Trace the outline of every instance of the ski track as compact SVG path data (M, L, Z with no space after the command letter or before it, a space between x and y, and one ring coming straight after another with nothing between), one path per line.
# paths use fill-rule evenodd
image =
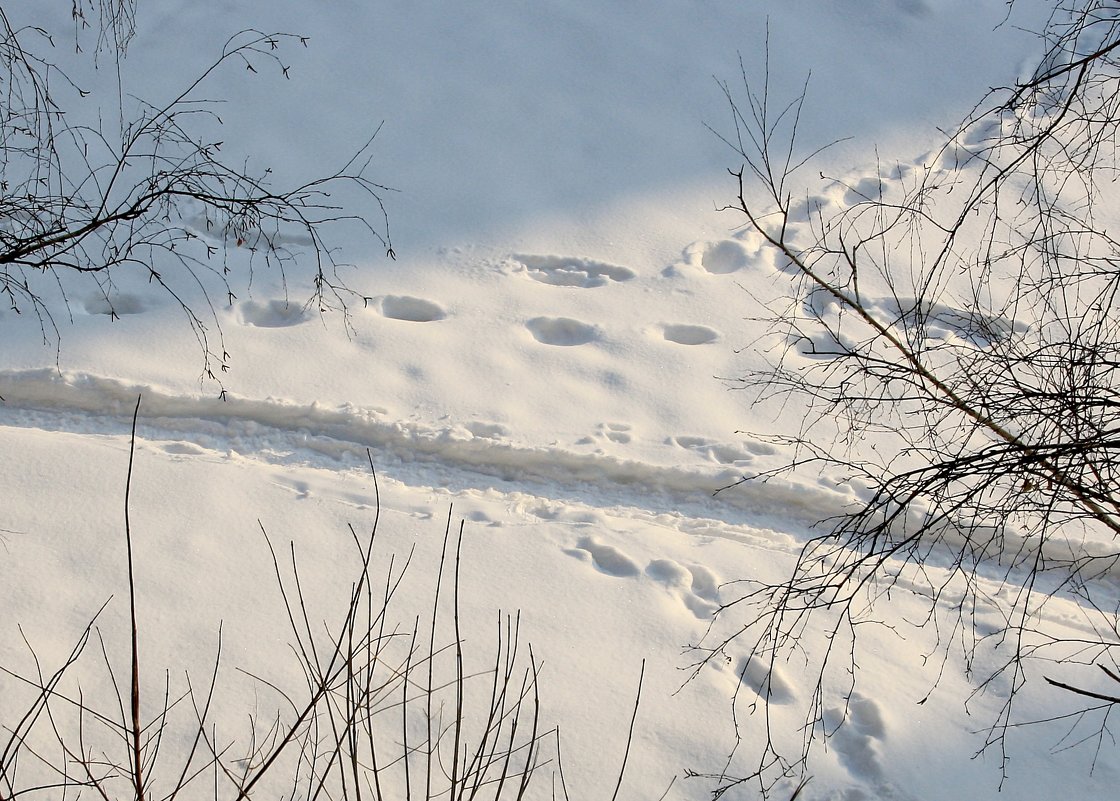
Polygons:
M655 519L688 534L728 539L786 553L796 553L809 538L827 529L819 524L843 514L847 497L835 491L787 481L746 482L724 492L716 491L740 481L744 474L720 448L731 448L696 437L675 437L672 444L714 460L714 465L660 465L598 453L579 453L555 447L533 447L508 441L505 427L474 421L440 427L390 419L384 410L345 404L334 408L316 403L301 405L281 400L176 395L110 378L46 369L0 372L0 426L118 435L127 434L138 395L143 397L139 427L141 437L172 454L229 454L274 465L361 469L368 464L367 450L377 472L410 486L470 493L497 491L520 501L535 497L539 517L561 516L557 509L591 508L634 519ZM984 573L998 585L1018 574L1035 547L1006 531L1006 549L1018 542L1018 567L992 565ZM1094 579L1120 598L1120 565L1109 565ZM606 435L614 441L628 441L624 424L610 424ZM945 532L941 533L948 546L968 533ZM936 552L929 564L940 563Z
M785 482L747 483L726 492L715 492L744 478L741 470L720 461L710 467L657 465L598 453L578 453L560 448L524 446L504 439L505 429L473 421L441 428L388 418L383 410L353 406L300 405L280 400L176 395L114 379L49 369L0 372L0 425L84 433L126 434L138 395L143 397L138 431L144 440L162 442L169 453L234 452L239 456L274 464L361 468L370 453L377 470L407 484L469 490L532 493L558 501L676 516L684 528L712 529L741 526L772 531L776 541L793 541L807 535L815 523L841 513L843 495Z

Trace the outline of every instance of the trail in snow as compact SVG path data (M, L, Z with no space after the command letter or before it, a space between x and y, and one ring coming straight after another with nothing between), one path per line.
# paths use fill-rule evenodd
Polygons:
M670 437L665 450L697 457L692 464L667 465L620 458L603 452L579 453L559 447L535 447L518 443L505 427L473 421L441 427L389 418L384 410L347 405L331 408L319 404L301 405L279 400L177 395L108 378L44 369L0 372L0 425L34 429L121 435L127 432L137 395L144 397L140 436L172 455L248 459L277 468L272 480L304 497L312 490L305 481L292 483L285 470L293 466L366 471L367 451L379 473L408 486L437 488L478 498L498 494L534 519L576 521L605 513L613 517L656 522L684 533L741 542L788 554L796 553L811 536L818 535L856 499L830 487L782 480L740 482L745 474L734 466L737 448L696 437ZM581 542L597 569L616 577L632 573L624 558ZM996 562L983 571L997 588L1022 570ZM1120 598L1120 568L1103 569L1096 582ZM946 531L942 550L948 560L969 534ZM604 426L603 437L623 444L630 438L624 424ZM1004 539L1018 543L1019 565L1036 547L1009 530ZM365 506L371 499L338 497L344 502ZM326 483L315 494L338 495ZM1050 543L1055 554L1069 545ZM931 566L939 563L935 552L927 560ZM909 589L921 594L926 591L916 584ZM697 603L707 609L711 598Z
M0 425L45 429L119 434L125 431L138 395L143 395L141 435L172 453L229 452L272 464L364 465L368 448L377 466L399 480L460 490L506 489L510 492L535 492L561 502L576 502L591 506L623 506L756 528L807 532L815 523L841 513L847 497L837 492L777 481L743 484L731 491L716 491L741 480L744 474L730 463L741 454L735 447L686 436L672 438L666 445L698 462L692 465L658 465L601 453L579 453L556 447L533 447L517 444L503 427L475 422L438 427L389 419L381 409L294 404L274 399L195 397L169 394L109 378L41 369L0 373ZM618 424L602 431L612 441L625 442L630 435Z

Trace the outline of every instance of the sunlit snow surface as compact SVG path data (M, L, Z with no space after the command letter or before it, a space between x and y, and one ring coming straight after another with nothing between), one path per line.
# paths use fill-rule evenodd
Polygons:
M750 406L729 380L763 364L763 349L776 346L755 319L791 289L781 264L741 227L742 219L717 209L735 200L734 153L718 140L731 126L719 80L740 81L740 58L751 79L761 80L768 35L771 82L788 99L812 72L801 135L808 148L853 136L824 154L805 180L821 171L842 180L813 184L813 201L828 206L878 178L877 160L907 169L925 164L939 126L952 126L989 86L1014 80L1038 49L1021 27L1038 25L1037 5L996 0L841 0L837 2L306 3L150 0L139 7L139 33L124 64L126 91L150 99L168 97L212 60L228 36L248 26L310 35L283 55L292 79L234 69L216 75L204 96L227 101L220 108L229 153L272 166L277 183L334 169L381 124L371 176L395 190L386 193L395 262L369 241L343 233L344 277L368 302L351 305L349 319L306 306L311 287L295 272L258 271L217 314L232 367L220 382L200 378L201 352L180 309L139 276L122 275L107 292L90 283L68 285L58 354L32 319L0 310L0 664L28 668L17 624L46 662L59 659L96 609L113 595L102 627L123 648L125 612L122 513L131 410L143 394L131 512L142 600L143 660L160 686L164 669L205 673L223 620L224 662L256 673L286 662L282 611L261 526L277 543L298 543L302 580L326 605L350 587L348 526L372 526L376 498L366 452L378 475L382 563L415 547L401 620L426 610L447 518L464 521L463 620L484 652L497 609L522 610L522 633L542 661L543 719L563 731L564 769L573 798L613 792L643 658L647 672L622 798L659 798L676 775L720 772L735 745L731 699L740 683L738 717L743 741L732 770L751 770L763 739L762 709L743 694L769 694L771 723L795 750L813 679L802 663L779 664L767 687L764 668L734 645L694 676L695 646L738 579L781 579L816 522L842 511L855 489L815 474L712 494L742 476L782 464L789 455L764 440L784 418L799 412L775 405ZM848 721L812 758L804 799L985 798L996 794L1002 768L998 753L971 760L1001 704L1000 687L965 702L973 689L952 660L935 692L931 634L909 626L911 600L900 590L883 614L893 628L868 628L847 712L826 700L826 719ZM1060 751L1063 727L1041 726L1011 731L1006 798L1107 797L1120 779L1114 744ZM1038 718L1059 714L1073 702L1030 684L1022 697ZM714 784L702 778L677 778L667 798L704 798ZM61 49L71 28L64 2L53 21ZM246 714L235 702L223 722L231 731ZM1055 625L1077 625L1072 606Z

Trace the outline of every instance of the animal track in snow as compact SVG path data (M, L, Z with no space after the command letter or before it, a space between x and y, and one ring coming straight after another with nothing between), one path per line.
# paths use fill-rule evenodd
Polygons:
M128 293L116 293L109 295L98 293L87 297L82 304L85 312L92 315L122 316L142 313L148 310L148 302L139 296Z
M703 437L691 436L677 436L670 438L669 443L697 453L712 461L722 464L733 464L752 461L755 454L751 453L749 449L741 449L734 446L716 442ZM765 446L758 446L755 450L764 452Z
M748 253L741 243L731 240L722 241L705 245L700 256L700 263L706 271L712 274L729 274L737 271L747 266L749 262Z
M918 299L884 298L868 304L883 314L911 326L920 324L927 339L945 340L954 335L980 347L987 347L1013 334L1027 331L1028 325L1002 316L990 316L978 310L958 309L945 304L921 303Z
M694 565L689 568L691 576L691 590L698 597L713 604L718 605L719 601L719 589L720 579L708 568L702 565Z
M599 339L600 335L597 327L569 318L538 317L527 321L526 326L535 339L543 344L558 346L573 346L586 344Z
M831 743L845 767L854 775L863 779L878 779L882 774L877 743L884 738L886 731L879 705L872 699L855 692L848 703L846 718L831 737ZM835 728L845 713L842 708L832 708L825 714L825 724L828 730Z
M242 302L238 307L238 315L242 324L257 327L275 328L295 326L304 322L308 319L308 312L306 307L287 300L273 300L260 302L251 300Z
M718 340L718 333L714 330L705 326L682 324L662 324L663 338L668 341L683 345L697 345L710 343Z
M445 319L447 315L446 311L438 304L429 300L408 296L387 295L379 298L379 307L382 315L387 318L412 322L431 322Z
M980 348L988 347L1014 334L1028 330L1028 325L1017 320L976 309L959 308L943 303L927 303L914 298L900 297L868 298L865 305L886 325L906 329L913 334L920 331L926 340L942 342L955 338L966 341ZM811 336L795 335L789 337L788 341L803 357L817 359L833 359L847 347L846 343L837 341L825 330ZM836 300L821 289L807 292L801 304L807 316L828 321L835 319Z
M887 177L892 180L897 181L905 179L914 169L914 167L910 165L900 163L896 163L888 172Z
M832 203L828 197L821 195L809 195L791 203L788 216L787 225L799 226L819 220L822 216L827 219L834 211ZM759 240L759 247L771 247ZM754 234L761 240L761 236L755 230ZM787 228L787 234L791 231Z
M475 437L490 439L500 439L509 435L509 430L505 427L499 424L476 421L470 421L463 424L463 427L467 430Z
M621 444L629 444L632 438L630 432L631 426L619 423L603 423L599 425L599 435L613 442Z
M748 688L761 698L771 703L787 704L796 699L796 692L792 683L785 676L779 665L772 665L767 661L754 656L741 658L735 668L737 678L741 686Z
M484 511L480 510L476 510L466 514L464 518L474 523L484 524L489 527L495 528L499 528L503 526L502 520L494 520L491 516Z
M718 607L718 580L712 572L703 566L686 567L670 559L657 559L650 562L644 571L645 575L664 585L669 592L678 597L682 604L697 618L703 620L709 620ZM570 555L590 561L599 572L618 578L632 578L640 576L642 572L637 562L618 548L598 542L590 536L580 538L576 548L566 551Z
M310 235L295 226L286 226L283 231L279 230L264 231L260 228L244 229L239 230L236 226L224 225L219 221L209 219L205 213L198 213L184 221L187 228L201 237L210 241L222 243L228 247L251 249L274 249L287 246L311 246L315 243Z
M665 585L667 589L679 596L683 604L699 619L710 619L718 607L718 580L709 569L698 565L686 567L670 559L657 559L648 563L645 574Z
M597 542L591 537L585 536L580 539L574 552L568 551L573 555L579 555L581 551L589 554L592 562L599 571L608 575L616 577L630 577L639 575L641 571L637 563L624 553L615 547Z
M966 128L946 143L940 150L925 154L915 163L922 166L931 165L935 170L954 172L977 160L984 158L984 154L991 149L994 144L1010 134L1004 132L1003 124L999 119L982 118Z
M582 258L554 256L515 255L511 257L526 267L527 276L539 282L555 286L564 286L590 288L604 285L611 281L620 282L631 280L636 277L636 273L628 268L604 263Z
M200 446L194 443L183 441L177 441L173 442L169 442L163 445L163 451L171 455L186 456L195 456L205 454L206 450Z
M862 178L848 187L844 194L843 200L845 205L850 206L869 202L876 203L881 201L885 190L884 182L878 175L873 175Z

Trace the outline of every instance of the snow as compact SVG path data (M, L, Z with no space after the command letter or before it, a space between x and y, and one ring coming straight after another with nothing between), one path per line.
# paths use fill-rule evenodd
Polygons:
M841 179L807 201L825 205L890 190L990 85L1009 82L1030 65L1040 3L1017 2L1012 14L997 0L882 0L727 2L337 3L308 14L306 3L151 0L138 7L139 32L125 63L126 92L161 98L200 72L228 36L247 26L309 35L309 48L289 47L290 80L229 70L206 86L219 99L228 148L274 168L277 184L334 169L384 121L373 147L373 178L385 184L396 261L350 232L340 237L348 284L368 299L341 315L306 306L310 285L259 269L230 305L215 305L231 367L218 383L200 376L201 352L180 308L137 276L122 275L112 288L74 283L57 353L33 321L0 311L1 595L5 614L0 666L29 666L21 629L46 665L61 659L99 606L112 598L100 622L111 645L125 646L122 508L132 409L142 395L130 518L137 549L143 658L155 694L164 671L207 675L221 622L224 663L257 673L285 663L288 636L262 528L276 544L297 543L302 579L324 609L343 600L352 580L350 527L367 530L376 509L367 451L380 487L379 568L414 549L399 621L427 612L446 521L465 521L462 595L470 645L489 643L496 610L521 610L521 630L541 659L545 723L562 729L565 774L574 798L612 790L643 659L646 678L622 798L703 798L715 785L683 772L719 773L734 748L733 696L744 736L731 767L749 772L763 739L761 704L744 703L745 694L769 695L771 724L796 751L813 680L809 664L776 664L771 675L736 646L694 675L695 645L722 632L710 616L743 579L781 579L816 522L841 512L859 490L821 475L715 491L789 457L763 437L797 408L748 404L732 380L761 365L773 340L757 321L760 303L789 293L784 267L722 207L734 199L734 155L706 126L722 134L730 115L717 82L761 73L767 37L773 92L788 97L812 71L801 135L810 147L849 136L812 168ZM847 709L826 698L826 725L845 724L812 756L804 799L989 798L998 791L1002 766L996 753L973 759L1003 702L998 685L977 696L956 656L940 677L931 632L915 625L921 598L892 595L887 627L862 632L857 685ZM1120 761L1110 749L1062 749L1063 727L1042 725L1010 731L1007 798L1106 797L1120 780ZM1072 701L1030 682L1020 703L1039 719L1065 711ZM1049 626L1081 626L1073 604L1053 602ZM231 730L246 712L233 693L222 725ZM66 37L65 2L52 24ZM900 165L879 178L877 162Z

